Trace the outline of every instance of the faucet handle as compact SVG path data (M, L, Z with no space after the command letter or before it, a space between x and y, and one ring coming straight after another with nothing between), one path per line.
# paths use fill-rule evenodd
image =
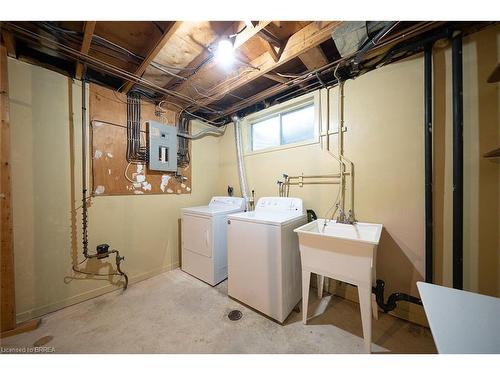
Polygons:
M357 222L356 221L354 218L353 212L351 208L348 212L347 221L349 224L353 224Z

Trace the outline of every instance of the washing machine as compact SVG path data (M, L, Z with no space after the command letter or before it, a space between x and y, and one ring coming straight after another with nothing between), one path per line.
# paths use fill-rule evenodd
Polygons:
M181 269L187 273L213 286L219 283L227 278L227 214L245 211L245 199L237 197L213 197L207 206L202 206L186 208L182 208L181 239L182 256L181 263Z
M301 269L300 254L297 234L292 231L307 222L302 200L298 198L274 197L263 197L258 200L255 211L232 214L228 215L228 295L279 322L283 323L293 309L301 299Z

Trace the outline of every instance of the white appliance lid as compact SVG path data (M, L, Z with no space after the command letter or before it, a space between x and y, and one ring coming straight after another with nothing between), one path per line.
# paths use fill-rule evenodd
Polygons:
M287 213L293 212L297 214L301 214L305 213L303 205L302 199L298 198L284 197L263 197L258 200L255 211L258 212L280 212Z
M210 216L231 213L243 211L245 208L245 202L244 198L234 197L213 197L210 202L208 206L200 206L184 208L182 210L183 213L189 213L204 216Z
M228 215L228 219L233 220L237 220L242 221L259 223L273 225L283 225L295 220L296 220L305 216L302 212L266 212L253 211L249 212L244 212L236 213Z
M209 206L220 206L233 207L238 208L245 209L245 199L240 197L217 196L216 196L213 196L209 204Z

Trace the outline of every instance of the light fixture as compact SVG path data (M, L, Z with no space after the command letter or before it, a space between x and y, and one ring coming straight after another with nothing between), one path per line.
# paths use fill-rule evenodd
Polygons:
M225 67L230 67L234 61L235 57L234 56L234 51L233 44L229 38L224 38L219 41L217 47L215 51L215 58L218 63Z

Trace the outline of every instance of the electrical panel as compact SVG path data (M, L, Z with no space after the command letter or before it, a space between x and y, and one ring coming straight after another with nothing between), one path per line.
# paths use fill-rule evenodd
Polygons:
M150 170L176 172L177 170L177 127L167 125L154 121L147 121L148 141L148 153L149 151L148 165Z

